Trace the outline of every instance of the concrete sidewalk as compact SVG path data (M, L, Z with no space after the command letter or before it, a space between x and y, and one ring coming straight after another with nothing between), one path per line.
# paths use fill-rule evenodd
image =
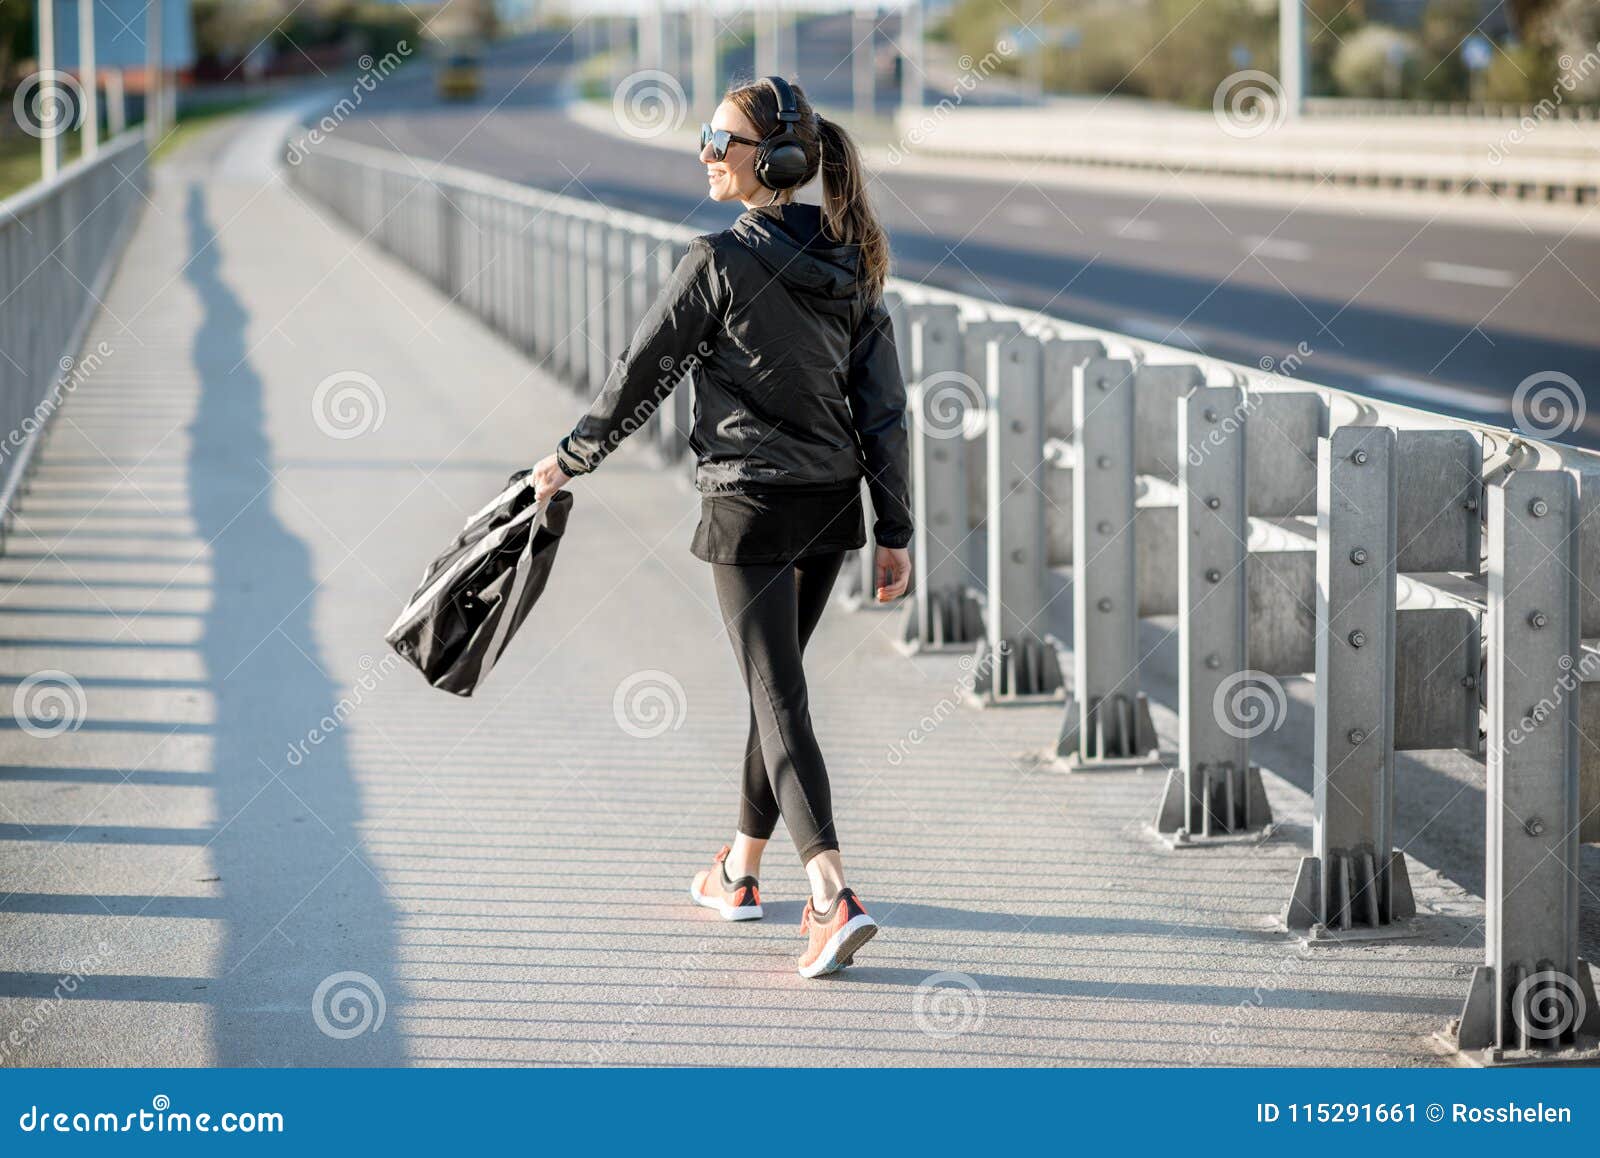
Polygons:
M907 659L893 645L899 615L831 609L811 646L812 709L833 776L847 866L885 931L839 979L807 983L793 973L804 884L781 829L762 880L767 920L732 926L686 902L688 879L732 833L747 714L705 567L687 553L696 496L634 445L575 487L575 513L546 597L479 698L464 702L434 691L390 658L380 638L425 562L510 472L542 455L578 413L575 398L421 282L237 155L251 135L229 126L157 169L149 208L87 344L110 349L61 413L0 570L0 676L31 708L0 742L0 1064L1436 1064L1429 1036L1456 1013L1482 949L1480 901L1414 864L1421 921L1416 939L1310 950L1271 930L1309 839L1309 800L1283 779L1266 778L1280 829L1262 845L1170 852L1146 833L1163 780L1135 773L1063 777L1033 759L1057 729L1056 707L981 712L960 704L968 663L957 657Z

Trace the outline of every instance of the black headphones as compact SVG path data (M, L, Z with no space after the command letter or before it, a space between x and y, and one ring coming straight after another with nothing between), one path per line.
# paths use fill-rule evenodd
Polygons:
M762 185L775 191L791 189L803 183L807 176L809 166L804 147L795 129L800 119L797 101L789 84L781 76L767 76L762 81L774 94L777 104L777 125L758 143L754 160L754 173Z

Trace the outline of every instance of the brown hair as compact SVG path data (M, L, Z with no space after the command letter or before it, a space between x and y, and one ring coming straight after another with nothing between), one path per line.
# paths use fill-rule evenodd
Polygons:
M794 127L807 159L807 171L799 186L808 183L820 172L823 185L822 212L824 231L831 240L859 246L861 256L861 274L873 297L881 295L889 270L889 241L868 199L863 163L855 143L843 127L816 114L799 85L791 83L800 120ZM763 137L777 128L777 100L770 87L759 81L732 87L726 96Z

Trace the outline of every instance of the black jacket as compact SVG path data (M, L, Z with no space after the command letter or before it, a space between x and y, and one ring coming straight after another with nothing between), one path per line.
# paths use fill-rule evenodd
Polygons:
M874 508L876 542L902 548L912 540L905 396L889 314L858 279L859 247L831 242L822 232L819 206L791 203L747 210L728 231L695 238L586 414L558 446L558 463L571 476L591 471L656 409L686 372L694 373L695 403L690 445L697 455L696 486L703 493L835 484L867 477Z

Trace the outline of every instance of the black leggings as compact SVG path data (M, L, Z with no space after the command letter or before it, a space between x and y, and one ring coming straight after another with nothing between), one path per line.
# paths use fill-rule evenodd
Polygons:
M712 564L717 596L727 631L750 694L751 714L746 749L738 830L751 838L769 839L781 814L803 864L820 852L838 849L832 813L830 788L824 761L812 729L801 653L822 614L847 552L842 551L802 558L788 564Z

